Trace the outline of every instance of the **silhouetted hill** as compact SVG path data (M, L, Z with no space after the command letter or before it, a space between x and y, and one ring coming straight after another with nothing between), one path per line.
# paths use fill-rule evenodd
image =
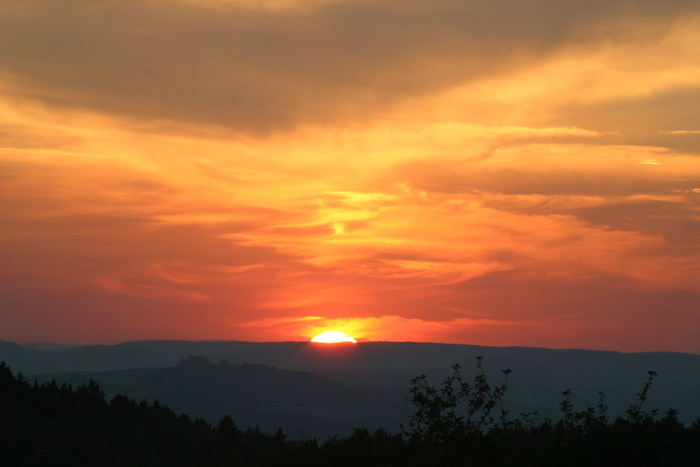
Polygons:
M90 345L66 348L41 350L20 348L15 350L9 355L0 347L0 359L12 360L13 368L28 374L52 373L78 371L105 371L145 367L170 366L181 358L191 355L205 355L213 361L227 360L233 362L243 362L262 363L282 367L286 361L307 343L301 342L261 343L230 341L165 341L147 341L127 342L114 345Z
M359 426L346 436L334 436L321 443L314 439L289 440L281 428L273 434L252 428L241 430L230 416L224 416L215 424L177 412L160 402L139 401L119 394L108 400L98 383L92 380L75 388L55 381L31 385L0 361L0 465L103 466L297 466L322 465L345 466L512 466L558 466L587 467L593 465L700 466L700 422L684 427L670 410L662 416L641 408L649 384L644 387L635 403L624 416L610 420L601 406L575 413L568 404L562 404L562 417L556 422L544 419L488 417L502 397L502 387L494 388L484 384L432 387L420 376L413 387L411 401L413 409L408 429L398 434ZM284 371L257 365L242 365L234 371L226 364L214 365L204 357L192 357L180 362L175 372L182 372L190 384L196 376L210 381L233 378L238 385L246 383L237 370L253 374L253 382L289 382ZM455 417L455 410L461 411L460 406L476 410L476 417Z
M86 346L54 350L0 349L0 360L8 361L14 369L27 375L83 371L87 372L171 366L181 358L193 355L202 355L215 362L225 360L233 364L245 362L273 366L287 370L309 371L351 386L367 386L393 396L397 403L402 403L412 378L425 373L433 384L439 383L449 372L451 364L460 363L468 374L473 370L475 356L482 355L490 382L501 382L500 369L512 369L504 403L512 413L539 411L542 416L557 417L562 390L572 389L571 399L577 408L596 404L599 390L605 392L613 416L629 405L645 379L648 369L659 373L648 402L651 407L678 408L682 420L689 422L700 414L700 399L695 396L700 388L700 355L678 353L625 353L606 351L505 347L490 347L452 344L375 342L334 346L302 342L258 343L227 341L140 341L108 346Z
M307 372L284 370L265 365L231 364L224 361L216 365L204 357L191 356L180 361L175 367L126 370L111 372L66 373L35 377L42 383L53 379L76 386L92 377L97 381L110 398L122 392L138 399L158 400L181 412L215 422L228 413L241 428L258 425L264 431L273 432L281 426L290 436L309 435L323 439L333 434L345 435L361 424L374 428L381 426L394 431L400 430L398 423L406 419L408 412L401 396L389 397L380 390L367 387L353 387Z
M16 343L7 341L0 340L0 352L17 352L23 350L22 346Z
M81 346L83 345L75 344L57 343L48 341L50 342L38 342L22 343L21 346L23 349L42 350L57 350L67 348L83 347Z

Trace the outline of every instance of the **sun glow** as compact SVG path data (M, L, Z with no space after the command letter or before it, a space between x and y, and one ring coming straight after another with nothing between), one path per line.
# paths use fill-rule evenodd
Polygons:
M357 341L353 338L344 333L337 331L329 331L320 334L311 339L311 342L320 343L357 343Z

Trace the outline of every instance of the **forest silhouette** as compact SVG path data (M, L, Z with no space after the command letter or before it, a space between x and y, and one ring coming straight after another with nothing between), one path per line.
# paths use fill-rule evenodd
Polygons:
M345 437L333 436L323 442L311 437L289 440L281 426L275 433L266 433L255 427L241 428L228 414L215 423L181 414L158 402L137 401L124 394L114 396L109 402L97 382L91 380L75 388L55 381L30 384L19 372L16 376L5 362L0 364L0 465L103 465L108 466L225 465L481 465L485 466L572 465L700 465L700 418L685 426L672 408L663 413L644 407L655 376L653 371L625 413L610 421L603 393L597 406L577 411L564 391L559 420L541 419L536 412L512 417L500 404L507 393L507 369L502 385L490 385L478 357L476 374L471 382L462 377L460 365L453 366L453 373L437 387L429 385L424 375L415 377L406 400L414 411L399 434L381 428L372 430L360 425Z

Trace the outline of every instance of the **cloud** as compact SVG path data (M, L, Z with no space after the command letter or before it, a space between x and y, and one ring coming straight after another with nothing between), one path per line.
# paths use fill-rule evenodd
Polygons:
M21 328L16 335L37 333L35 322L47 322L69 340L165 337L300 340L324 325L353 325L364 337L514 345L587 346L639 349L661 329L668 331L658 348L674 348L676 334L694 351L700 262L697 113L700 41L697 2L508 0L452 2L447 0L264 2L242 0L49 2L0 0L0 259L3 263L0 329Z
M0 124L0 149L26 150L59 149L65 150L68 147L80 145L80 138L68 134L57 134L51 135L44 131L37 131L33 127L25 125Z
M634 1L570 3L547 0L528 2L505 0L490 3L423 0L380 2L314 2L310 8L254 10L235 2L222 9L185 1L74 1L67 5L33 1L20 3L4 0L0 31L0 78L6 93L16 99L38 101L52 107L97 111L157 123L171 121L218 125L244 131L263 132L304 123L324 124L366 120L382 114L403 100L438 93L460 84L530 66L558 51L615 43L652 45L699 11L696 1L676 0L658 6Z
M666 308L681 305L675 312L688 319L689 328L680 333L674 331L678 342L665 344L671 348L682 349L689 344L700 323L687 308L688 297L681 297L670 294L644 294L642 301L637 293L619 292L610 294L610 288L604 288L597 293L605 295L612 301L599 311L604 316L597 326L592 326L587 318L589 310L578 307L548 316L512 318L495 317L491 318L477 318L465 317L440 320L425 318L408 318L396 315L385 315L373 317L357 317L333 318L318 316L301 318L291 317L241 324L249 332L255 332L254 328L261 328L256 335L258 340L268 340L277 336L294 335L307 340L327 330L339 330L357 339L360 344L368 341L466 343L474 345L539 346L545 340L551 346L561 348L587 348L590 342L599 342L598 347L606 349L634 349L653 350L662 336L639 338L639 330L651 325L660 330L668 330L668 321L654 316L656 307L666 302ZM609 312L629 298L640 305L636 312L624 317ZM508 293L515 293L513 300L526 300L527 294L523 295L509 286ZM521 293L525 288L540 285L536 282L523 282ZM581 297L585 302L589 302L585 294L592 291L588 288ZM616 339L616 345L611 345L612 339Z
M106 277L95 279L95 284L110 293L127 295L131 296L151 299L180 300L186 300L196 302L205 302L212 298L197 292L184 290L180 289L157 287L150 284L143 284L129 285L119 280L113 278Z
M432 157L410 159L397 165L403 179L414 188L437 193L474 193L479 191L515 195L532 195L545 193L550 195L617 196L641 193L668 194L681 186L691 188L695 183L687 171L700 170L700 159L655 147L593 144L589 145L578 143L568 144L551 143L547 144L523 144L496 148L486 157L476 157L465 150L460 161L450 156L441 159L438 154ZM638 163L645 160L659 162L651 165Z
M264 328L277 327L284 325L307 322L310 321L316 321L324 319L323 317L315 316L304 316L300 317L287 317L263 319L246 322L237 325L241 327L255 327Z
M318 316L300 317L289 317L267 320L260 320L241 324L242 327L264 328L275 327L278 333L296 334L308 339L328 330L338 330L354 337L360 342L367 341L395 341L402 342L406 341L423 342L452 342L460 332L465 334L476 333L492 326L502 327L507 326L526 328L537 326L535 322L502 321L487 319L478 319L462 318L443 321L414 318L407 318L395 315L385 315L376 317L363 317L333 318Z
M659 132L660 134L669 135L693 135L700 134L700 130L660 130Z

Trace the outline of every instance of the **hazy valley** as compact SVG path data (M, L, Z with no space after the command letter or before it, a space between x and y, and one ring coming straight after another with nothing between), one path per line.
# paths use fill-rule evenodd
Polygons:
M422 343L396 343L374 342L333 345L298 342L264 343L217 341L140 341L114 345L28 348L7 341L0 344L0 357L31 382L54 379L77 386L93 377L110 397L123 393L137 399L158 400L178 411L215 422L228 413L240 427L257 426L270 433L280 427L291 437L311 436L323 439L332 434L345 435L360 424L373 428L382 426L393 432L399 432L399 423L406 421L410 411L405 402L412 378L424 373L434 386L452 371L450 366L458 362L467 376L474 373L476 356L483 356L489 383L499 384L504 380L500 370L511 369L503 406L515 416L537 410L541 417L558 418L558 405L565 389L572 389L571 400L579 410L597 403L599 391L605 393L612 416L622 412L636 397L650 369L658 373L648 401L648 407L679 409L681 421L690 422L700 414L700 405L696 396L700 391L700 356L680 353L637 353L509 347L491 347Z

